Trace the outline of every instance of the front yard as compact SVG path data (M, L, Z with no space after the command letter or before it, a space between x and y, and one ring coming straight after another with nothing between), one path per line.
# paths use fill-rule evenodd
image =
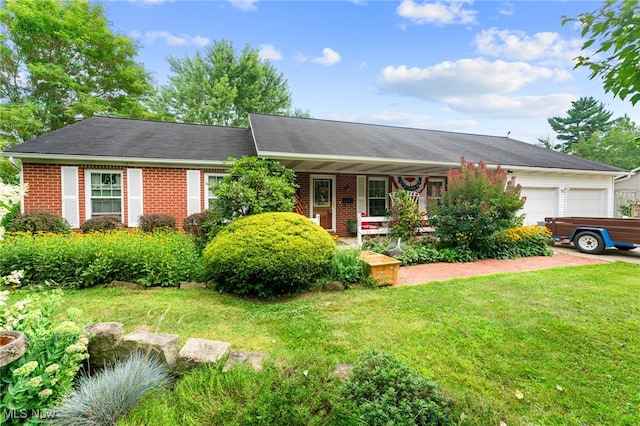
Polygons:
M640 266L620 263L561 268L533 272L462 279L417 286L351 290L339 293L312 293L287 301L271 303L249 301L207 290L178 290L174 288L154 288L145 290L105 289L96 288L65 292L65 307L81 308L88 321L118 321L124 323L126 333L139 329L179 334L184 342L189 336L231 342L234 349L264 352L284 362L320 359L328 364L353 363L362 352L374 348L393 355L439 384L442 391L453 399L457 417L463 425L498 425L503 420L508 426L536 424L636 425L640 423L640 328ZM165 410L135 413L146 424L170 424L177 409L169 397ZM195 420L204 413L193 412L189 415ZM12 297L23 298L24 292L18 291ZM154 418L156 412L162 412L165 418ZM205 399L217 396L203 393Z

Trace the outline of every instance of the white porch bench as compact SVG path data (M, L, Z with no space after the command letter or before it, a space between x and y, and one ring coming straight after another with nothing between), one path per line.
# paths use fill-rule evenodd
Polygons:
M364 216L358 215L357 222L357 245L362 246L362 235L388 235L390 231L390 226L391 218L384 216ZM435 231L432 227L427 226L415 229L419 233L430 233Z

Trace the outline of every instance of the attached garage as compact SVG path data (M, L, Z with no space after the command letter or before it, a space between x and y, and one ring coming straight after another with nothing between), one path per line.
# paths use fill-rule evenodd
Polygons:
M524 221L525 224L536 224L539 222L544 221L545 217L557 216L559 211L558 200L558 188L540 188L522 187L521 193L526 199L522 212L525 216Z
M606 191L602 189L582 189L572 188L567 191L566 202L566 216L591 217L608 217Z

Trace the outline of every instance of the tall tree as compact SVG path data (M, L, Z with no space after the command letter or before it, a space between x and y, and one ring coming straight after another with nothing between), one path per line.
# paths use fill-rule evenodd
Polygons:
M585 56L579 56L576 63L576 67L586 67L591 70L590 79L598 76L602 78L605 90L614 94L623 100L630 96L630 100L633 105L640 101L640 43L640 2L636 0L607 0L601 8L593 12L579 14L577 18L563 17L562 24L570 23L578 23L581 30L581 36L586 39L582 47ZM590 53L589 49L596 43L600 45L595 52Z
M237 55L232 42L222 40L191 58L186 56L182 59L170 56L168 60L172 74L169 78L169 83L161 88L158 99L151 106L160 118L214 125L247 126L249 113L260 113L282 115L290 115L291 99L286 79L267 61L259 59L258 51L247 46ZM296 109L295 114L305 114Z
M136 60L137 47L130 38L110 32L104 6L83 0L5 0L0 6L0 146L16 144L40 134L58 129L73 122L79 117L88 117L98 113L135 117L144 116L146 112L140 101L153 92L150 76Z
M572 152L573 146L581 140L590 138L595 132L605 132L609 130L613 122L611 120L612 112L606 110L603 103L598 101L591 97L583 97L571 103L573 107L566 111L568 117L552 117L548 119L548 123L557 134L557 139L561 141L557 147L560 151L567 152Z
M578 144L574 145L572 153L580 157L630 170L640 166L640 145L631 142L640 137L640 129L626 114L624 117L617 119L611 129L607 132L596 132L589 138L582 141Z

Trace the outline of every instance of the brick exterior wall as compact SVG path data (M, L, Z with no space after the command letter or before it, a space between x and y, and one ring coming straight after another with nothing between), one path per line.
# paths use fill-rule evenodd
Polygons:
M158 213L172 215L176 220L177 225L180 229L187 214L187 170L197 170L193 168L144 167L130 167L142 170L143 188L143 202L144 214ZM24 163L23 168L23 179L28 185L28 192L24 200L24 209L27 213L40 210L45 210L57 215L62 215L61 173L59 164L34 164ZM349 236L346 223L348 219L356 219L357 196L356 175L350 174L338 174L336 175L326 175L335 177L336 207L336 233L341 236ZM88 219L86 209L85 170L107 170L122 172L123 198L123 215L125 226L136 225L127 223L128 215L127 166L78 165L78 196L80 223ZM297 193L305 216L309 216L311 204L310 173L298 172L295 180L299 187ZM220 169L200 169L200 210L205 211L207 189L205 173L225 173Z
M172 215L176 220L177 225L180 229L187 214L187 170L197 170L193 168L137 167L130 168L142 169L144 214L158 213ZM24 199L24 209L25 213L44 210L56 215L62 215L62 201L61 170L62 164L34 164L24 163L23 168L23 180L28 186L28 191ZM85 170L108 170L122 173L123 204L122 213L124 220L125 226L136 225L127 223L128 216L127 167L120 166L90 165L78 165L78 199L80 219L80 224L88 219L86 209ZM207 189L204 173L223 173L222 169L200 169L200 209L204 212L205 204L205 197Z

